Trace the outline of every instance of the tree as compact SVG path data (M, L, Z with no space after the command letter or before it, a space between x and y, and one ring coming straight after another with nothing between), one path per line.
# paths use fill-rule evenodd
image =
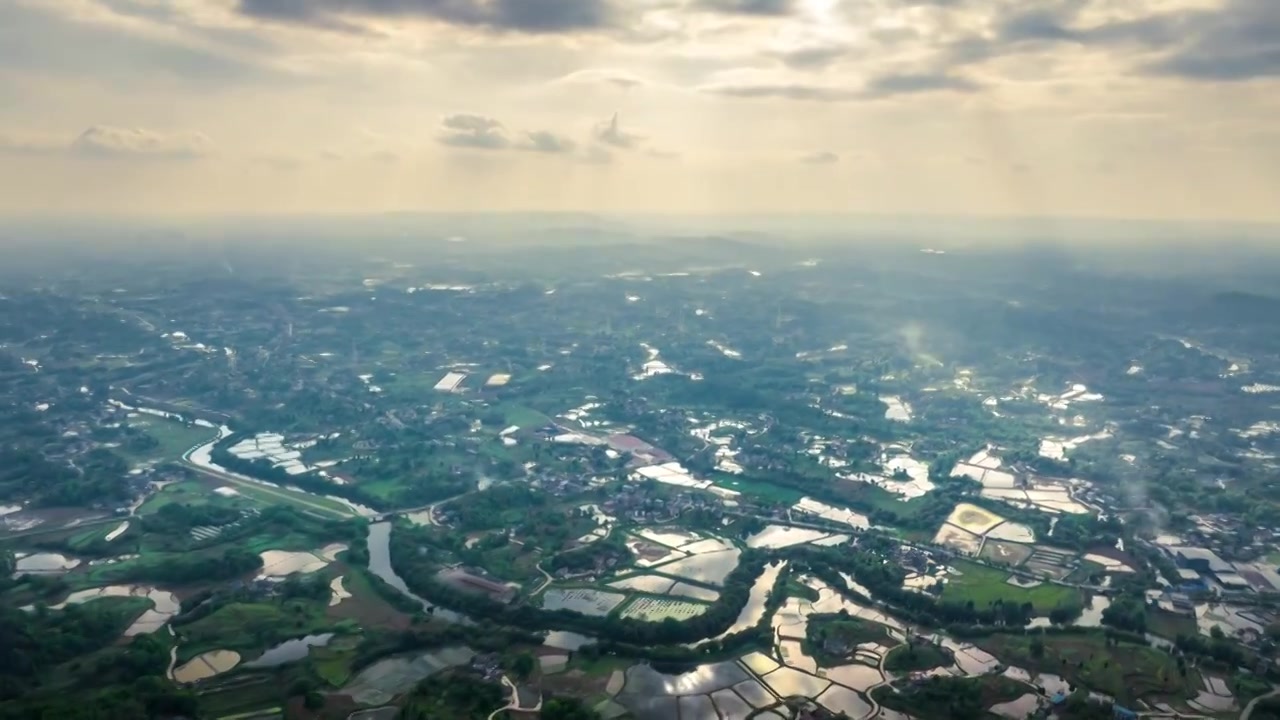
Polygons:
M527 680L534 670L536 663L535 659L529 652L523 652L515 657L511 662L511 670L516 676L521 681Z
M1029 650L1032 657L1038 660L1043 658L1045 653L1045 645L1043 639L1038 636L1032 638Z

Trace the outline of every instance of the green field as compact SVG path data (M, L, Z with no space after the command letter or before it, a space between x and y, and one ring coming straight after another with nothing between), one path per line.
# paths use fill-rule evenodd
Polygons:
M202 689L200 693L200 708L212 717L227 720L234 718L260 717L260 714L271 717L265 710L281 706L285 699L287 687L271 676L260 675L246 679L240 677L230 678L209 689Z
M503 404L498 407L504 415L508 426L518 426L523 430L535 429L546 425L551 421L546 415L525 406L514 404Z
M764 502L791 505L799 501L804 496L800 492L787 488L759 481L746 479L731 474L712 472L707 476L717 486L734 490L740 492L758 502Z
M1045 652L1038 658L1032 651L1033 636L994 635L978 641L979 647L994 654L1006 663L1031 670L1059 674L1075 685L1080 685L1113 696L1126 705L1139 699L1159 700L1177 700L1195 696L1202 685L1199 676L1193 668L1181 670L1172 656L1148 646L1125 643L1111 644L1102 632L1082 635L1046 635L1042 637Z
M179 503L191 505L214 504L224 506L235 506L245 502L234 498L225 498L213 493L211 486L197 481L183 481L178 483L164 487L161 491L152 495L138 510L138 515L147 515L155 512L165 505L173 503Z
M218 649L234 649L247 659L252 659L260 650L288 639L332 629L335 623L324 616L327 601L290 600L282 602L233 603L220 608L211 614L195 622L175 628L182 640L178 650L179 663L207 651Z
M837 615L815 615L810 618L808 636L802 641L806 651L824 667L841 665L847 663L857 645L865 643L875 643L888 647L898 646L898 641L889 634L886 626L859 619Z
M1072 604L1083 605L1081 594L1077 589L1046 583L1030 588L1022 588L1006 583L1009 572L963 561L957 561L952 564L962 574L949 576L941 597L944 602L963 603L972 602L976 608L984 608L993 605L997 600L1019 604L1030 602L1037 613L1043 615L1060 606Z
M241 496L265 505L289 505L300 511L325 516L350 517L355 514L351 509L339 502L317 495L276 487L270 487L207 472L200 471L203 477L214 483L220 482L236 490Z
M74 550L82 550L99 541L104 541L106 535L114 531L121 523L125 522L125 518L119 518L114 522L98 524L74 534L67 538L66 543ZM117 535L116 541L124 544ZM129 532L133 529L131 524L130 530L125 531Z
M356 650L361 638L357 635L335 637L327 647L315 647L310 650L310 662L317 675L332 687L337 688L346 684L353 674L353 664L357 658Z
M903 645L893 649L886 656L884 666L886 670L896 673L904 673L927 670L952 665L953 659L948 653L938 646L928 643L913 643L909 645Z
M121 451L132 459L139 462L166 460L177 460L193 447L213 439L217 433L216 429L184 424L174 420L148 415L141 415L131 419L127 422L131 427L143 430L158 443L155 447L138 451L131 451L126 447Z

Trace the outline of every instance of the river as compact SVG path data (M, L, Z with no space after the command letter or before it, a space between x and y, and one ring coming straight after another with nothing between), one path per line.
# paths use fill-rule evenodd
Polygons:
M443 608L435 606L412 592L391 566L389 544L392 526L389 520L370 524L367 539L370 572L404 595L419 603L425 611L432 613L433 617L455 623L470 623L469 619L459 613Z

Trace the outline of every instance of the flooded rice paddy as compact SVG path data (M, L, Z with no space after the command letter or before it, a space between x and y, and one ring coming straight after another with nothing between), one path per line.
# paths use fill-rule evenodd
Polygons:
M733 549L694 555L659 566L657 570L665 574L684 579L709 585L722 586L728 577L738 565L741 551L735 548Z
M656 594L667 594L675 583L675 579L652 575L638 575L609 583L610 587L633 590Z
M172 679L181 684L189 684L213 677L228 672L236 667L240 661L240 655L234 651L228 650L215 650L200 654L175 669L172 674Z
M28 574L49 574L62 573L78 567L82 562L78 559L69 557L60 553L46 552L41 552L28 555L21 555L16 557L15 568L15 575Z
M470 662L475 655L474 651L464 646L457 646L411 655L383 659L361 671L341 692L363 705L382 705L391 701L394 697L410 690L425 678L447 668L460 666Z
M125 638L156 632L181 610L177 597L171 593L151 586L139 585L114 585L72 592L61 604L51 606L51 609L61 609L69 605L79 604L106 597L146 597L154 605L137 618L124 633Z
M626 599L627 595L586 588L563 588L551 587L542 593L542 605L544 609L552 611L559 610L567 610L589 616L602 617L607 615Z
M828 532L810 529L778 525L769 525L762 530L747 538L746 543L748 548L761 548L778 549L800 544L812 543L832 535Z
M1033 693L1028 693L1014 700L994 705L990 708L990 712L995 715L1012 720L1023 720L1033 715L1039 707L1039 696Z
M629 604L621 614L621 618L635 619L650 622L661 622L669 618L679 621L683 621L702 614L706 612L709 606L699 603L684 602L679 600L644 597L640 597Z
M314 553L277 550L268 550L260 554L263 566L260 577L269 578L283 578L295 573L310 574L326 567L330 562Z

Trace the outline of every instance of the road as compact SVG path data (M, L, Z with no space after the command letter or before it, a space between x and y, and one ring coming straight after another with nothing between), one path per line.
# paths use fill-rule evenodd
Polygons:
M537 587L529 596L535 596L540 593L553 581L553 577L542 568L540 560L535 566L538 571L541 572L544 577L542 584Z
M1270 692L1252 699L1246 706L1239 717L1239 720L1248 720L1258 704L1262 700L1280 695L1280 688L1276 688Z
M252 490L254 494L270 495L289 505L303 506L326 515L343 518L355 516L353 511L338 511L330 506L311 501L299 493L288 492L265 484L242 479L235 476L218 472L186 461L187 466L199 473L212 478Z
M90 527L108 524L118 524L125 519L121 516L109 516L102 518L88 520L72 525L61 525L53 526L42 524L32 528L8 534L0 534L0 539L7 540L15 538Z
M501 678L501 683L511 691L511 698L506 705L495 710L489 715L488 720L495 720L499 715L507 710L511 710L526 713L537 713L541 711L542 707L542 699L540 693L536 705L530 708L521 707L519 692L515 685L510 680L504 673Z

